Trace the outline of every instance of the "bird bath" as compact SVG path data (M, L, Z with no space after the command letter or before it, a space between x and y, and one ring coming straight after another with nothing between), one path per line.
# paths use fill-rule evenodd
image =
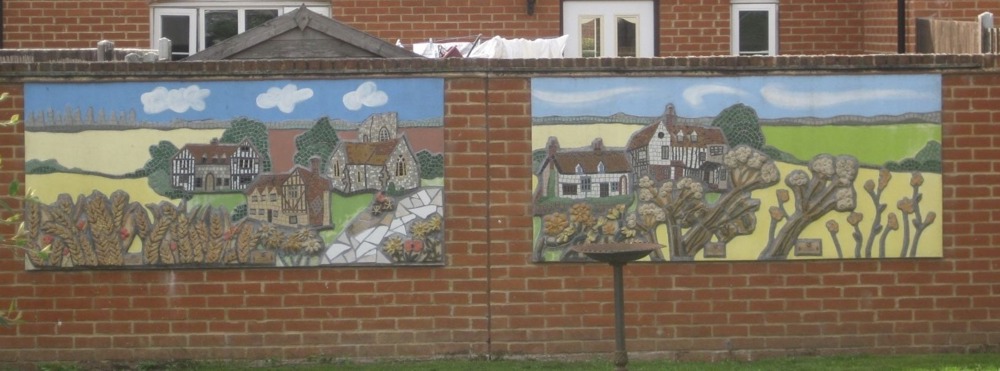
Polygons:
M616 341L616 350L614 354L613 361L617 371L627 371L628 357L625 342L624 301L623 268L626 263L643 258L662 246L657 244L649 243L630 244L624 243L607 243L605 244L591 244L579 245L572 247L573 250L592 259L610 264L613 268L614 280L615 333Z

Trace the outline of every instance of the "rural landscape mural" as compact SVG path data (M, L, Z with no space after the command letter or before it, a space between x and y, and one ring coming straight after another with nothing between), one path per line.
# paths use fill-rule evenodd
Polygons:
M940 85L939 75L877 75L869 76L792 76L631 78L540 78L532 80L532 137L534 180L534 261L573 261L586 259L569 248L578 244L654 242L664 247L650 256L651 261L767 260L806 259L880 259L942 256L942 227L938 217L942 211Z
M34 192L24 211L28 269L205 266L305 266L355 264L443 264L443 81L439 79L383 79L373 80L224 81L80 83L35 83L25 85L26 184Z

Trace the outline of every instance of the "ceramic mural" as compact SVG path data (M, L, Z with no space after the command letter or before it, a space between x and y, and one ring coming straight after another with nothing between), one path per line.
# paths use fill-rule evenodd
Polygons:
M372 80L323 80L73 83L30 83L25 86L26 184L35 196L24 206L29 269L184 267L443 264L443 81L439 79L380 79Z
M852 76L667 77L661 78L538 78L532 80L532 138L534 179L534 260L540 262L586 260L569 248L577 244L652 242L664 246L649 257L653 261L782 260L791 259L886 259L942 256L942 187L941 164L941 83L939 75L874 75Z

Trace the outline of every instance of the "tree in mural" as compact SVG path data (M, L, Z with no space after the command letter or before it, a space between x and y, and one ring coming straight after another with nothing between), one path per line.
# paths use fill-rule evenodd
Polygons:
M729 242L735 237L752 233L756 225L755 213L760 207L760 201L751 197L751 191L772 186L779 180L780 174L774 162L761 152L746 145L742 145L725 154L724 161L730 176L731 190L723 195L714 203L709 204L706 200L701 183L690 178L682 178L676 181L666 181L658 187L647 177L640 179L638 186L638 203L636 228L651 241L655 241L655 230L662 222L666 227L671 260L691 260L714 238L723 243Z
M772 231L778 222L784 222L777 235L769 234L768 243L759 256L760 260L771 259L785 259L793 249L799 236L807 226L831 211L844 212L854 210L856 203L856 194L853 184L858 174L858 160L852 156L844 155L835 157L827 154L822 154L813 158L808 165L809 174L802 170L794 170L784 179L794 198L794 212L789 213L784 205L792 198L779 192L777 208L772 210Z
M147 182L152 190L158 194L171 198L185 198L184 192L173 187L170 181L170 171L171 159L178 153L179 149L172 143L168 141L161 141L157 144L149 147L150 159L146 162L141 170L147 177Z
M319 157L321 169L325 169L331 155L340 140L328 117L322 117L315 123L313 127L295 138L296 151L294 158L294 163L308 168L310 159L315 156Z
M262 172L267 172L271 171L271 162L268 141L268 131L266 125L262 122L244 117L233 120L230 127L226 129L220 139L220 143L237 144L243 141L244 138L249 138L258 151L262 161Z
M895 212L889 212L886 216L884 226L882 222L882 215L888 207L881 199L884 190L892 180L892 176L888 169L882 168L879 173L878 181L872 180L866 181L864 188L875 208L875 214L866 239L860 225L865 218L863 214L855 212L850 213L846 220L853 230L852 237L855 243L854 258L884 258L888 256L886 241L889 233L896 232L902 229L902 245L900 251L900 257L916 257L920 238L925 230L936 221L936 213L930 212L925 215L921 214L920 205L923 195L920 189L924 181L923 175L919 172L912 172L909 185L912 190L912 194L897 201L896 206L899 212L898 217ZM826 224L835 245L838 249L838 257L844 257L840 253L840 242L838 238L839 223L831 218ZM878 248L876 256L874 248L876 238L878 238Z
M721 128L729 145L734 148L740 145L746 145L758 150L763 149L765 142L765 137L759 123L759 119L756 112L752 107L739 103L731 106L723 110L719 114L712 122L712 126Z
M415 155L419 164L421 178L426 179L430 179L439 178L444 176L444 158L443 154L432 154L426 150L422 150Z

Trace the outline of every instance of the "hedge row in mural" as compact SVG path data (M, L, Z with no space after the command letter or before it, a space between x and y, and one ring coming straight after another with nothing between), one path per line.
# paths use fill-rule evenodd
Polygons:
M535 236L533 243L535 261L572 261L586 259L569 248L578 244L652 242L664 246L649 258L655 261L829 259L863 259L941 257L942 229L937 217L942 211L940 92L939 75L878 76L799 76L659 78L540 78L532 81Z
M387 79L383 80L223 81L152 83L41 83L25 85L26 181L36 198L26 203L24 216L29 268L171 267L178 266L307 266L349 264L443 264L443 82L439 79Z

